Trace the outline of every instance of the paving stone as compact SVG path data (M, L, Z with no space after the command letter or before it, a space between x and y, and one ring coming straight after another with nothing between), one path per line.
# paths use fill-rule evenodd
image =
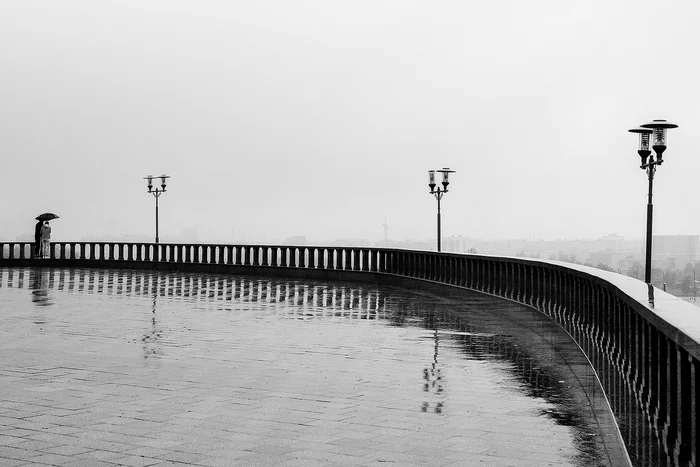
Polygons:
M73 458L70 456L65 456L57 454L39 454L41 455L34 456L29 459L31 463L40 464L44 464L61 466L66 465L73 462Z
M164 463L164 459L159 459L141 456L131 456L126 456L114 458L109 462L115 463L119 465L131 467L143 467L155 465Z
M524 306L479 295L441 296L390 287L135 271L14 270L0 269L0 343L0 465L35 464L89 466L285 466L397 466L498 465L528 467L544 465L581 465L578 434L596 430L595 408L581 403L583 391L561 387L556 399L531 396L532 381L573 380L570 370L587 371L577 363L577 349L559 328ZM25 285L48 274L45 302L32 301L37 288L5 286L19 273L26 275ZM548 415L553 411L574 412L582 422L581 426L564 426ZM601 444L589 444L592 460L606 466ZM537 361L537 370L526 370L520 361ZM211 295L212 288L232 292ZM89 290L85 281L103 287Z

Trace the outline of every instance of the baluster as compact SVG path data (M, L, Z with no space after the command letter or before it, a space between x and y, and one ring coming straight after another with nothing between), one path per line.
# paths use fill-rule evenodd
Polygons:
M233 258L235 266L236 265L240 265L244 264L242 262L243 248L239 246L235 246L233 247L232 248L232 253L233 251L235 257Z
M290 259L291 263L290 266L294 268L298 268L299 266L299 262L301 254L299 248L297 247L291 247L290 252Z

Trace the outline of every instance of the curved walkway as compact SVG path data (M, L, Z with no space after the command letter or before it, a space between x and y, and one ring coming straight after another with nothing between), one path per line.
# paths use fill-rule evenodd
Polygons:
M46 465L95 466L244 465L313 466L434 465L555 466L622 465L624 456L602 393L586 359L559 325L529 307L475 293L456 291L438 295L392 287L254 278L238 276L129 271L0 268L0 463L4 466Z

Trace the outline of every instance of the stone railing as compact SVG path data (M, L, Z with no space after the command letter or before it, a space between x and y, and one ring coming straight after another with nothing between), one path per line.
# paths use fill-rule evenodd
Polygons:
M435 287L449 286L469 289L515 301L535 308L559 323L574 339L589 359L601 382L634 465L681 465L698 466L699 450L700 308L657 290L655 306L649 306L647 286L640 281L604 271L571 264L512 258L373 248L298 246L109 243L99 242L61 242L52 244L50 260L31 260L32 243L0 243L0 266L99 267L207 271L366 281Z

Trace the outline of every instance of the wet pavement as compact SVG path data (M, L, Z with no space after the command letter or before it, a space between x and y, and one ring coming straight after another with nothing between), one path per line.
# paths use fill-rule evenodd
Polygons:
M0 268L0 465L113 466L418 466L582 466L619 465L623 456L590 367L570 338L547 318L521 305L478 294L437 295L392 287L230 276L133 271Z

